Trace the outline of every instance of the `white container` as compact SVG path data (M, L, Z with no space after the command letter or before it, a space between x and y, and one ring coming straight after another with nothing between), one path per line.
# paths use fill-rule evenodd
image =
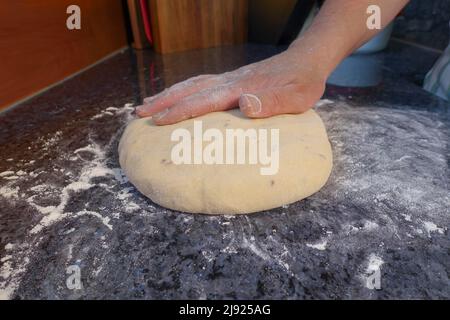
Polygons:
M382 77L382 71L383 61L379 54L353 54L342 61L329 77L326 83L342 87L359 88L374 87L381 83Z
M373 38L354 52L354 54L366 54L371 53L378 52L386 48L392 33L394 23L392 22L388 25Z

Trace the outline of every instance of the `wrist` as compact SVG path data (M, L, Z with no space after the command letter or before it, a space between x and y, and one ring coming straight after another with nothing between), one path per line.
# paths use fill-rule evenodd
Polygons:
M311 42L304 38L301 38L294 41L287 50L286 53L293 62L293 65L300 66L301 71L305 76L304 71L309 71L306 73L314 78L325 81L334 70L337 64L339 63L335 57L331 56L330 51L326 46Z

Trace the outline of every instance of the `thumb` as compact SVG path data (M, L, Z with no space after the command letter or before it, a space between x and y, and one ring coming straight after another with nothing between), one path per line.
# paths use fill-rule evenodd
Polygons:
M323 93L323 88L321 92L318 88L313 89L308 86L288 85L283 87L276 87L268 90L256 92L255 94L246 93L242 94L239 100L239 106L242 112L247 116L251 118L263 118L281 114L295 114L304 112L314 105Z

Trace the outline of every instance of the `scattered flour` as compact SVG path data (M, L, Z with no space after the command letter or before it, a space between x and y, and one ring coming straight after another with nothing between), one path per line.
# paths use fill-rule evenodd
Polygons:
M334 103L334 101L327 99L322 99L318 101L315 106L318 107L324 106L330 104Z
M93 116L89 119L94 120L104 117L102 116L105 114L102 113L98 114L97 114Z
M132 201L127 201L124 210L128 213L129 213L137 211L141 209L139 205Z
M9 175L13 175L16 173L13 171L5 171L0 173L0 177L11 176Z
M4 248L5 248L6 251L9 251L13 249L14 248L14 244L10 243L6 244Z
M133 190L135 188L131 187L127 187L129 188L125 188L119 191L117 195L117 199L122 200L124 200L132 196L132 195L129 191Z
M72 228L68 230L63 233L66 234L66 235L71 233L75 231L77 229L73 228Z
M253 241L248 241L248 239L244 237L243 240L243 246L248 249L259 257L265 261L271 260L270 257L270 255L259 249Z
M277 264L283 269L291 276L292 276L296 278L298 277L292 272L290 267L288 263L283 259L285 255L286 254L278 255L274 255L268 251L263 250L258 246L257 245L253 236L251 238L250 236L250 241L245 237L243 237L242 246L242 247L247 249L254 253L255 255L268 262L271 261Z
M109 107L97 114L91 117L90 119L93 120L99 119L105 117L103 116L108 116L121 115L127 112L129 113L134 110L133 105L134 104L128 103L121 108L120 109L115 107ZM127 121L131 119L131 117L127 117Z
M110 169L104 166L103 162L105 158L104 152L97 144L93 143L91 145L75 150L75 154L84 151L93 153L96 157L91 161L86 161L85 165L82 169L78 180L70 183L61 190L59 198L60 198L60 203L56 206L50 206L42 207L33 202L34 195L28 199L28 203L39 211L44 216L39 223L31 229L30 233L35 234L41 231L45 227L47 227L71 214L69 213L65 213L64 210L70 198L72 192L87 190L94 186L90 181L94 178L109 175L114 175L114 172ZM97 217L100 215L99 214L88 213ZM111 227L107 222L105 225L109 228Z
M85 210L83 210L76 213L74 214L77 216L89 215L93 216L97 218L107 227L111 230L113 229L113 227L110 223L110 219L109 217L105 217L100 214L97 212Z
M21 264L17 266L14 263L14 255L7 255L5 260L2 259L2 265L0 269L0 300L6 300L10 299L15 290L19 287L20 281L20 276L25 272L27 267L31 260L26 256L22 259Z
M306 244L307 248L308 247L322 251L326 250L326 249L328 242L327 240L324 240L314 244Z
M119 212L114 212L113 214L112 212L112 217L115 219L119 219L121 215L121 213Z
M409 214L403 214L403 218L404 217L406 221L411 222L412 220L412 216Z
M401 157L398 159L394 161L396 162L400 162L404 160L412 158L413 157L409 156L406 155Z
M80 148L75 150L74 153L78 155L81 152L88 152L93 154L99 159L103 159L104 157L104 152L96 145L88 145L88 146Z
M67 262L70 262L73 258L73 245L71 244L69 244L67 250Z
M38 143L39 141L42 145L42 149L44 150L47 150L58 143L62 137L62 132L60 131L56 131L54 134L49 137L42 137L38 139Z
M215 256L213 252L210 250L202 250L201 252L203 256L207 261L209 263L210 263L215 260Z
M440 234L444 234L445 230L445 228L438 227L435 223L428 221L427 221L423 223L425 230L427 233L429 237L431 237L431 233L434 232L436 232Z
M368 221L365 221L363 229L367 231L371 231L376 229L380 226L378 224L372 221L366 220Z
M3 177L3 179L8 180L16 180L20 177L16 175L11 175L13 176L7 176Z
M5 186L0 188L0 196L1 196L7 199L15 199L19 198L19 192L20 188L18 186L13 188L12 188Z
M66 212L66 207L73 195L79 192L88 190L95 186L104 188L109 192L110 188L117 187L116 180L121 185L129 182L120 168L109 169L106 165L106 158L105 151L98 145L92 142L88 146L75 150L73 155L63 154L63 159L73 161L83 161L78 176L63 168L48 168L41 170L36 169L28 173L24 170L13 171L9 170L0 173L0 177L3 181L12 180L0 187L0 197L10 200L23 200L38 211L42 216L40 222L31 229L30 235L38 235L30 238L22 244L13 244L9 243L4 247L8 254L1 257L0 280L0 299L10 299L18 287L30 261L30 256L43 238L37 234L44 229L65 218L72 217L77 217L89 215L99 220L108 230L112 230L111 218L118 219L123 212L134 212L140 209L138 204L130 200L132 187L123 188L118 194L114 193L114 197L118 200L118 206L113 213L103 214L102 207L97 210L89 210L85 209L77 212ZM35 178L49 172L59 172L71 180L63 187L47 184L38 184L22 190L16 185L16 180L33 182ZM109 107L96 117L120 115L123 122L127 122L134 118L130 111L134 111L133 104L125 104L123 108ZM59 142L62 137L62 132L58 131L54 133L37 139L41 149L45 151ZM37 202L37 197L41 200L46 197L52 200L57 200L56 204L43 206ZM115 177L108 183L104 182L98 183L93 179L100 177ZM35 163L35 159L28 162L18 160L17 164L29 166ZM106 237L103 237L101 247L107 249ZM89 153L93 155L87 159L83 159L83 154ZM64 233L68 234L77 230L73 228ZM7 162L13 162L14 158L8 158ZM72 255L73 247L68 257Z
M34 192L43 192L49 188L49 186L47 185L42 184L34 186L29 189L30 190Z

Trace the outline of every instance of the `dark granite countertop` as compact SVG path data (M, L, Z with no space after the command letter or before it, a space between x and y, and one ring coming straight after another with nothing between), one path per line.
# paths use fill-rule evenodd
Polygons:
M0 298L36 298L137 298L163 299L178 298L198 299L230 298L234 299L387 298L449 298L450 240L449 104L420 89L420 81L437 57L435 53L391 42L388 52L376 56L383 60L383 83L371 89L346 89L330 86L324 96L332 101L316 108L326 125L334 154L334 168L328 183L321 191L304 200L288 206L247 216L211 216L186 214L161 208L141 195L126 180L119 168L117 146L125 125L132 117L130 106L174 83L197 74L222 72L271 55L280 50L272 47L251 45L194 51L163 56L128 50L0 115ZM74 265L80 268L82 289L68 289L66 282ZM379 275L380 289L372 289L371 283L376 285Z

